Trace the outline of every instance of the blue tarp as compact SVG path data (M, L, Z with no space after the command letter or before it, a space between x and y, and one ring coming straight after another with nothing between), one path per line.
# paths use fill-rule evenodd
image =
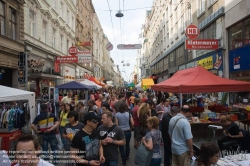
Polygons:
M82 84L79 83L75 81L71 81L73 82L66 83L58 86L56 86L56 88L61 89L78 89L85 90L94 89L92 87Z

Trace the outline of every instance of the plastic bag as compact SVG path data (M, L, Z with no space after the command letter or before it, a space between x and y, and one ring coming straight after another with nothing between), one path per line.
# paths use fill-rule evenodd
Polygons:
M55 135L57 136L56 137L58 142L58 148L59 150L63 150L64 148L62 147L64 147L61 139L61 135L59 133Z

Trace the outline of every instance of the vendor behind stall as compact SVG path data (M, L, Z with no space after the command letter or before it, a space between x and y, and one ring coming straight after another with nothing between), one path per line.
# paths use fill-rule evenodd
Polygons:
M233 145L235 145L239 143L243 136L242 132L240 130L238 125L232 121L230 117L225 116L221 116L220 119L221 119L220 122L223 126L224 128L224 132L223 130L224 137L218 139L218 144L221 151L224 150L228 150L229 147Z

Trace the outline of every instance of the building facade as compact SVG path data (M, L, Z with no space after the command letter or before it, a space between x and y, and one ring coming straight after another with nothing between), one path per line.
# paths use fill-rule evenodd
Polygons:
M24 36L24 10L23 5L24 7L25 1L23 0L18 0L20 1L14 0L11 1L7 0L0 0L0 60L0 85L2 85L16 88L20 88L20 84L18 82L18 55L20 52L24 52L24 42L23 44Z
M71 81L75 80L76 73L75 72L76 64L63 63L59 64L54 62L57 56L68 56L68 48L75 44L75 29L76 7L76 2L71 0L59 0L55 1L43 0L26 0L24 7L24 38L25 50L28 54L28 90L36 93L36 97L38 97L46 90L50 87Z
M154 3L144 27L144 32L148 51L145 51L146 56L149 56L151 78L154 78L155 84L165 80L173 75L176 71L195 66L199 64L206 64L205 61L210 61L211 65L204 67L216 75L223 76L224 72L225 51L224 49L226 40L223 32L225 19L225 0L168 0L162 1L158 0L154 0ZM191 24L198 25L200 32L199 39L219 39L219 49L215 50L185 50L185 28Z

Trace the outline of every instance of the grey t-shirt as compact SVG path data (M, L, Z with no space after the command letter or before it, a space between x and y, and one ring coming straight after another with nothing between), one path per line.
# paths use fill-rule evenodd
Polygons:
M130 121L129 117L130 117L128 112L124 112L124 113L117 112L115 116L118 120L118 126L121 127L121 128L123 131L130 130L130 128L129 121Z
M82 129L84 126L81 122L77 122L79 123L75 126L73 126L69 123L68 122L65 126L64 134L68 135L71 134L73 135L72 140L73 138L78 131L82 130ZM69 145L71 145L71 140L67 139L68 146Z
M146 141L151 140L152 140L153 144L153 150L152 148L153 154L152 158L161 158L161 150L160 146L162 137L161 131L157 130L152 130L146 134L145 139Z
M103 145L103 153L106 160L118 160L119 158L119 156L118 145L117 145L110 143L106 145ZM112 131L108 133L108 137L110 137L114 140L121 140L125 139L124 133L120 127L118 126L116 126ZM104 136L106 134L110 127L107 127L103 125L100 125L98 129L98 133L100 137Z

